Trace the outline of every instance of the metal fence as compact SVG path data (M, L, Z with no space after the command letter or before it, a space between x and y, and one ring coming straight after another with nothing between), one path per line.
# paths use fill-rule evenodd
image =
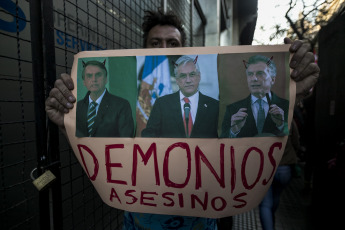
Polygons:
M122 225L122 211L111 208L103 203L76 159L66 140L46 118L44 108L44 101L58 75L71 71L74 54L84 50L142 48L142 36L141 27L144 10L155 10L160 7L172 10L183 20L187 36L187 46L204 46L204 29L206 21L197 0L68 0L0 0L0 84L1 90L0 109L0 222L3 229L120 229ZM56 175L57 179L50 188L38 192L31 182L30 174L35 167L34 176L39 175L48 168Z

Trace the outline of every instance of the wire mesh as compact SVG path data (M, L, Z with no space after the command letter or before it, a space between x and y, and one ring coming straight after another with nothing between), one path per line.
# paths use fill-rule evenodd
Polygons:
M1 21L5 20L5 24L0 24L0 39L5 42L0 43L0 88L1 92L0 105L0 220L3 229L39 229L39 221L38 192L31 183L30 174L31 170L37 166L34 99L33 88L30 22L30 1L3 0L0 7ZM118 49L133 49L143 47L141 25L145 10L156 10L161 7L164 1L157 0L62 0L53 2L55 58L56 77L63 73L71 73L74 55L79 52L87 50ZM59 141L61 168L61 199L60 203L62 207L63 229L121 229L123 221L122 211L109 207L102 202L76 158L64 136L60 134ZM180 16L185 26L187 37L186 46L196 45L203 46L203 39L191 39L194 34L200 36L203 27L197 15L190 15L192 1L177 1L169 0L166 7ZM54 222L54 213L52 217Z
M181 0L177 0L173 1L168 1L167 4L167 9L172 11L173 12L182 20L184 28L186 35L186 44L184 44L188 47L192 46L191 43L191 35L192 37L191 30L192 32L191 27L191 5L189 1Z
M0 210L0 222L3 229L30 229L37 228L39 219L38 212L38 194L31 182L30 175L31 170L36 166L35 127L34 109L33 108L32 72L30 26L29 4L28 1L3 1L0 10L1 17L0 34L0 61L1 65L0 78L0 89L1 93L0 102Z
M56 61L57 75L64 72L70 72L73 60L73 55L79 51L88 50L109 49L142 48L142 36L141 27L144 10L155 10L161 7L161 1L88 1L75 0L77 1L66 1L54 2L55 27L56 45ZM122 225L122 211L107 207L100 199L71 151L66 144L62 149L61 155L62 165L61 171L62 175L62 196L64 229L104 229L109 227L111 229L119 229ZM169 1L168 8L178 13L184 22L187 34L187 41L190 41L190 4L186 1L181 1L182 5L174 1Z

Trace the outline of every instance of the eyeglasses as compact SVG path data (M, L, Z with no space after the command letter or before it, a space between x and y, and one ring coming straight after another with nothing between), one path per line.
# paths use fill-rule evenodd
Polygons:
M187 73L182 73L178 75L177 76L178 79L182 79L183 80L187 78L188 75L191 79L197 78L195 77L199 76L199 73L194 71L193 72Z

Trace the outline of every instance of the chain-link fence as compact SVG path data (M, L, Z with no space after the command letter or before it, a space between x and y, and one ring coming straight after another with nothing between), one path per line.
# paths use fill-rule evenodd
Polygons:
M38 194L31 183L30 172L37 164L35 125L35 118L33 89L32 68L29 1L20 1L20 3L11 1L1 1L0 6L0 67L0 85L1 89L0 106L0 207L1 205L0 218L1 228L6 229L17 229L34 228L38 226Z
M0 108L0 222L3 229L120 229L122 225L122 211L111 208L103 203L76 159L66 139L46 119L44 109L44 100L52 87L56 77L65 72L70 73L74 54L86 50L141 48L143 43L141 27L144 10L156 10L164 7L180 16L184 24L187 36L186 46L204 46L204 35L205 19L197 0L188 1L184 0L61 0L57 1L47 0L0 0L0 64L0 85L1 89ZM31 182L30 173L35 177L49 168L58 178L51 188L38 192Z

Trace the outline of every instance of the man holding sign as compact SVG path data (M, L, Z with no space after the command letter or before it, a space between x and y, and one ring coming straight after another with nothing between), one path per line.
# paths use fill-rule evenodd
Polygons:
M171 14L164 14L160 12L149 12L146 16L144 24L144 32L145 48L156 48L179 47L183 46L185 37L181 23L175 23L176 16ZM216 229L216 220L207 218L187 217L163 215L132 213L126 212L124 223L126 229L173 229ZM69 112L73 107L75 102L75 98L71 92L74 87L73 81L69 75L64 74L56 81L55 86L51 91L49 97L46 101L46 111L49 118L59 126L60 130L66 134L64 123L64 114ZM292 78L298 80L297 93L302 94L311 88L316 83L319 73L319 69L316 64L313 64L314 60L314 56L308 55L308 46L303 45L301 41L296 41L291 45L290 52L295 53L290 66L296 70L292 75ZM285 43L293 43L288 38ZM180 114L178 119L182 119L182 114ZM193 127L191 135L193 137ZM194 119L197 123L198 118Z
M218 101L210 97L204 95L198 90L201 77L200 69L197 62L198 56L194 59L188 56L181 56L174 64L175 69L174 71L179 91L175 93L158 98L154 105L146 127L142 132L142 137L162 137L179 138L183 137L200 138L217 138L217 130L219 106Z
M256 55L251 57L250 57L248 62L244 61L246 72L248 87L250 92L249 96L242 100L234 103L227 106L222 126L222 132L221 137L228 137L232 138L241 137L268 136L283 136L288 134L287 129L289 102L286 100L279 97L271 91L271 87L274 85L276 78L276 66L273 60L273 57L269 58L261 55Z

